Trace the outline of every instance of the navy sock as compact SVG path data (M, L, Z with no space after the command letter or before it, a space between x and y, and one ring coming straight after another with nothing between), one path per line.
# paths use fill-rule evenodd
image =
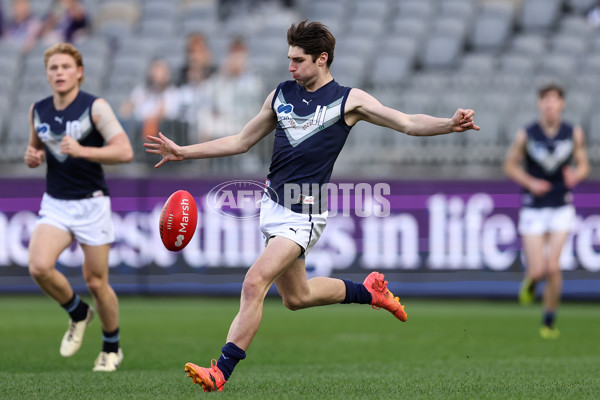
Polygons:
M246 353L232 342L228 342L222 348L222 353L217 362L217 366L223 374L226 381L228 380L239 361L246 358Z
M66 303L61 305L69 314L72 321L77 322L84 320L86 318L88 309L89 308L88 304L81 300L77 294L74 294L72 298Z
M120 337L119 332L119 327L117 329L111 332L102 331L103 343L102 347L102 351L107 353L112 352L117 353L119 348L119 341Z
M361 304L370 304L373 298L366 288L363 283L355 283L349 280L343 280L346 286L346 293L345 298L342 302L342 304L356 303Z
M555 315L554 311L545 311L543 318L543 324L548 327L551 328L553 327L554 323Z

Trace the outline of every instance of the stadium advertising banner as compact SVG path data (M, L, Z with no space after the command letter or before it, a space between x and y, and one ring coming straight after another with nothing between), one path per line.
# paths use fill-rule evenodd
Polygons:
M523 274L522 259L517 224L520 201L519 189L513 184L503 181L335 181L325 189L329 212L328 224L318 244L306 258L308 276L334 276L360 281L373 269L385 273L393 292L413 296L454 296L515 297ZM226 295L239 293L245 272L263 249L264 240L259 229L258 213L264 189L264 182L256 180L120 179L108 179L111 195L116 238L110 254L110 280L118 293L149 293ZM27 272L28 242L33 230L45 183L40 179L2 179L0 199L0 293L39 292ZM586 182L576 189L577 226L562 254L561 263L565 278L565 298L600 298L600 182ZM161 241L158 222L163 204L172 193L181 189L189 191L195 198L198 208L198 222L194 236L182 252L167 251ZM84 287L80 268L82 257L79 247L74 245L60 256L58 267L76 287ZM311 204L314 199L303 196L303 204Z

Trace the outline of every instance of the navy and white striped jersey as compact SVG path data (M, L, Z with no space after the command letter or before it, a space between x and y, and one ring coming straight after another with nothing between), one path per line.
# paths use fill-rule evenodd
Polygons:
M267 184L277 196L276 201L285 206L285 184L294 184L304 187L301 198L290 207L293 211L302 212L303 199L314 197L318 199L320 193L315 192L322 190L329 181L336 160L344 145L351 127L344 122L344 106L351 88L341 86L333 80L314 92L309 92L295 81L291 80L279 84L274 94L272 107L277 116L278 123L276 128L273 152ZM313 205L312 212L320 212Z
M102 166L98 163L79 158L74 158L60 152L60 143L66 134L76 139L82 146L99 147L104 146L104 139L92 121L91 109L96 97L87 93L79 91L78 95L70 105L63 110L55 110L52 95L34 104L33 111L33 124L39 138L45 146L47 163L46 186L46 192L54 198L63 199L79 199L89 197L100 192L108 196L108 189L104 177Z
M526 142L525 169L527 173L536 178L547 180L552 184L552 189L544 196L536 197L525 190L523 194L523 205L527 207L539 208L544 207L559 207L572 202L572 194L565 184L562 169L570 163L572 159L574 146L573 137L573 126L567 123L562 123L556 136L552 137L545 135L539 123L535 122L526 128L527 138Z

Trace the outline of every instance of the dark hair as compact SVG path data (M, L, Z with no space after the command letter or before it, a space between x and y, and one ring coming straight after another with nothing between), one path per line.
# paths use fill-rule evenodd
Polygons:
M563 100L565 94L564 89L560 86L556 84L552 83L544 85L538 89L538 98L541 98L540 99L544 97L550 92L555 91Z
M324 52L328 54L327 66L329 69L334 59L335 38L324 24L317 22L310 22L303 20L297 24L292 24L287 33L287 37L288 45L302 48L306 54L311 55L314 63L320 54Z

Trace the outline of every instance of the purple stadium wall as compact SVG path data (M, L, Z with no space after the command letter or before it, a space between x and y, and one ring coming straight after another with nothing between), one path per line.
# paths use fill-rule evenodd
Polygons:
M518 187L508 182L488 181L411 181L353 182L335 182L340 198L330 198L331 215L323 237L307 258L308 275L341 277L361 281L370 270L378 269L385 273L392 290L408 296L515 297L522 274L520 242L516 227L520 199ZM225 184L224 180L161 179L109 179L116 236L110 255L111 281L117 292L139 294L190 294L227 295L239 293L244 274L263 247L254 199L261 183L243 181L246 185ZM27 247L44 187L42 179L0 179L0 293L40 292L27 273ZM578 216L577 229L570 238L561 259L565 277L565 299L600 299L600 182L586 182L576 189L575 198ZM186 249L179 253L168 252L162 245L158 229L159 214L166 198L177 189L186 189L195 196L199 211L198 226L194 237ZM76 245L61 254L58 268L66 274L76 287L85 287L80 273L81 253ZM225 186L234 191L224 204L228 206L237 199L245 208L215 210L206 205L212 189ZM386 204L377 203L369 191L378 183L390 189L378 198ZM382 218L375 215L382 205L389 208L389 216ZM235 189L251 189L239 195Z

